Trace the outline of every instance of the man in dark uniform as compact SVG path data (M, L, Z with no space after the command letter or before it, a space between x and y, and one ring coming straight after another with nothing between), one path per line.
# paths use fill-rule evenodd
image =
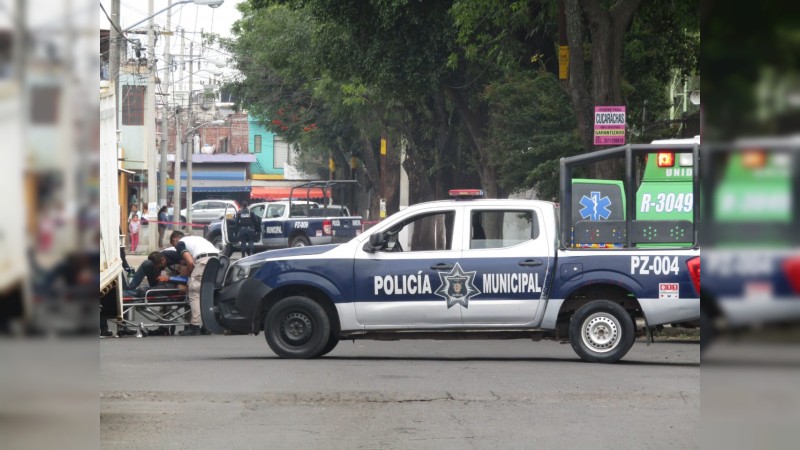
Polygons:
M155 287L161 283L165 283L169 281L169 277L165 275L161 275L161 271L167 266L168 262L166 255L161 252L156 251L149 254L147 259L139 266L126 290L131 291L136 290L146 277L150 287Z
M249 203L244 201L241 208L236 214L235 222L238 232L241 244L242 257L255 254L255 247L254 243L261 232L261 218L257 215L252 213L249 209Z

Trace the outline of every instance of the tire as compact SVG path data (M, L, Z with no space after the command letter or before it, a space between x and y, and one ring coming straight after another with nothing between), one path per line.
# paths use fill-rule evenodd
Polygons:
M329 342L331 334L330 319L322 306L307 297L297 296L291 296L278 301L269 311L264 322L265 338L272 351L282 358L293 359L307 359L321 356Z
M311 244L308 238L304 236L300 235L293 238L290 243L290 247L303 247L310 246Z
M700 327L700 346L701 354L705 352L711 344L714 338L715 331L713 328L713 324L711 319L705 310L701 310Z
M227 245L223 245L221 236L216 236L212 241L213 245L218 249L220 253L228 257L232 255L233 251L232 244L228 243Z
M626 310L616 303L604 300L595 300L584 305L576 311L570 322L569 329L569 337L572 348L582 360L588 362L613 363L624 357L633 345L635 338L635 330L633 320Z
M335 349L339 342L339 338L332 332L329 337L328 341L326 345L323 349L318 356L324 356L331 352L334 348Z

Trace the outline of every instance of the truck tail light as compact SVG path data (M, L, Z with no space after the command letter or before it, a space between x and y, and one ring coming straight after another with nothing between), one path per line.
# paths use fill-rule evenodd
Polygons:
M670 152L659 152L657 158L657 163L658 167L673 167L675 164L675 157L674 153Z
M789 283L791 287L795 293L800 293L800 256L796 256L786 260L783 264L783 269Z
M766 164L766 154L763 150L755 149L750 149L742 153L742 167L749 169L759 169L763 168Z
M323 234L326 236L330 236L332 233L332 224L331 220L325 220L324 219L322 229L323 227Z
M689 272L691 278L697 293L700 294L700 290L701 282L700 277L701 257L695 257L687 261L687 265Z

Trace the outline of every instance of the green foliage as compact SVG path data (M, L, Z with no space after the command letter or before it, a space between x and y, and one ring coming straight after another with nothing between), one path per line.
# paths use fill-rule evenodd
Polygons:
M502 175L501 184L509 192L534 187L541 199L556 199L558 190L558 160L562 157L577 154L581 149L570 101L554 75L543 71L517 73L494 83L488 87L485 94L490 110L489 142L493 155Z
M241 77L233 84L244 108L288 141L299 144L306 171L326 170L329 153L341 162L356 154L366 161L377 157L366 153L370 141L374 153L380 136L388 133L394 143L404 139L417 176L440 183L443 178L464 179L490 166L496 168L498 184L507 192L536 187L542 199L556 197L557 159L580 151L575 115L565 87L557 81L557 0L250 0L237 5L243 17L233 25L233 40L208 37L229 49ZM696 74L698 39L695 0L654 0L643 2L625 38L623 95L632 121L639 117L646 100L649 121L664 118L668 104L665 86L673 69Z
M673 100L668 96L668 87L675 71L684 78L699 74L699 25L697 13L698 5L697 0L651 0L643 3L635 15L629 31L626 33L623 54L623 97L627 106L628 123L641 130L656 122L668 119L668 112ZM639 136L638 142L648 142L655 136L649 135ZM646 115L643 122L643 111Z

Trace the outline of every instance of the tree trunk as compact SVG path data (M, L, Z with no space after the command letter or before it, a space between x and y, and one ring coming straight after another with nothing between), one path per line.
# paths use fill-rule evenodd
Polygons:
M585 64L583 52L584 43L582 13L579 4L579 0L564 0L567 25L567 37L570 50L569 57L569 92L576 118L580 139L586 152L593 150L593 125L590 102L585 74Z
M477 169L481 184L487 198L498 198L506 195L500 188L498 182L497 169L493 161L490 150L485 144L485 130L483 126L488 121L470 108L461 91L449 87L445 89L448 96L454 103L458 112L466 126L468 132L470 143L475 150L478 156L478 165Z
M624 34L632 21L633 15L640 5L641 0L622 0L613 6L610 10L606 10L594 0L579 0L588 23L591 36L592 48L592 94L594 106L618 106L623 104L621 89L622 73L622 55L624 39ZM602 179L622 179L622 166L619 161L607 160L594 165L591 172L591 176ZM569 4L575 0L566 0ZM591 113L591 105L588 112Z
M365 220L379 220L380 182L380 175L378 167L378 162L376 156L376 151L368 135L364 134L363 137L364 146L361 156L361 161L363 165L366 179L369 185L363 187L371 193L369 205L366 206L369 211L368 217L362 212L361 214L365 216ZM362 131L366 128L362 126Z

